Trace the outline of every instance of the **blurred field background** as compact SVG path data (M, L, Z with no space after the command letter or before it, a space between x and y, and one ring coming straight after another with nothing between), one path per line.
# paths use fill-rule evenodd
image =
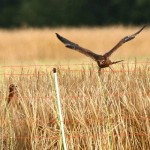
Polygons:
M76 63L91 62L92 60L81 54L72 50L68 49L56 38L55 33L58 33L74 42L99 54L103 54L107 51L111 49L120 39L137 31L142 26L135 27L131 26L127 27L121 26L114 26L110 27L101 27L85 28L87 27L81 28L54 28L38 29L34 28L28 29L0 30L0 60L1 64L8 64L6 65L13 64L38 64L42 63L47 64L52 63L50 64L60 63L58 64L69 63ZM121 47L113 54L111 59L123 59L133 61L136 57L140 61L147 61L149 54L150 56L149 43L150 36L149 31L149 27L146 27L141 34L140 34L133 40L125 44Z

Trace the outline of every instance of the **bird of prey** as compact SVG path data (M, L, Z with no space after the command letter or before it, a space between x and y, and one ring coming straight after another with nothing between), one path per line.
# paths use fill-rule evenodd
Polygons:
M116 61L112 62L109 58L113 53L114 52L121 46L125 43L135 38L137 34L138 35L146 26L145 24L142 28L135 33L128 36L126 36L119 41L115 46L103 55L100 55L93 52L92 51L82 47L77 44L72 42L56 33L57 38L63 43L64 43L66 47L77 51L91 58L96 61L99 67L99 72L101 69L102 68L109 67L111 70L110 65L112 65L123 61L125 60Z
M7 99L7 104L9 104L12 99L16 96L18 96L17 87L16 85L12 84L10 84L9 87L9 91Z

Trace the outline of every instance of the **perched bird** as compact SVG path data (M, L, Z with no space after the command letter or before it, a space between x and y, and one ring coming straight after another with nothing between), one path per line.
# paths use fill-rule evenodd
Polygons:
M99 70L100 72L101 68L109 67L111 70L110 65L112 65L123 61L125 60L116 61L112 62L109 58L112 54L115 51L121 46L125 43L135 38L135 36L139 34L146 26L145 24L140 30L133 34L128 36L126 36L119 41L114 47L103 55L100 55L95 53L90 50L84 48L75 43L72 42L56 33L57 38L62 42L64 43L66 47L77 51L91 58L96 61L99 67Z
M7 99L7 104L11 103L10 102L13 98L18 96L17 87L16 85L12 84L10 84L9 89L9 91Z

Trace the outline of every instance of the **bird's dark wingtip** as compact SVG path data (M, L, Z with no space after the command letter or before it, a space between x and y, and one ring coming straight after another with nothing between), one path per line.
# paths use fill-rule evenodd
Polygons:
M143 26L140 30L139 33L148 25L146 24L144 25Z
M144 25L143 25L142 29L143 29L148 25L146 24Z
M55 33L58 38L59 34L57 33Z
M62 40L62 37L57 33L55 33L58 39L61 40Z

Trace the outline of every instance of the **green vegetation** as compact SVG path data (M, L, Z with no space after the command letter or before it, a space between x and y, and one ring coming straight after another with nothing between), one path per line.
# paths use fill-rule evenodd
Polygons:
M99 0L90 1L92 0L78 0L74 1L66 0L28 0L1 0L0 11L0 27L17 27L28 26L39 27L52 26L50 27L57 26L84 26L86 25L91 26L117 24L141 24L150 22L150 10L149 12L150 4L150 0L113 0L109 1Z

